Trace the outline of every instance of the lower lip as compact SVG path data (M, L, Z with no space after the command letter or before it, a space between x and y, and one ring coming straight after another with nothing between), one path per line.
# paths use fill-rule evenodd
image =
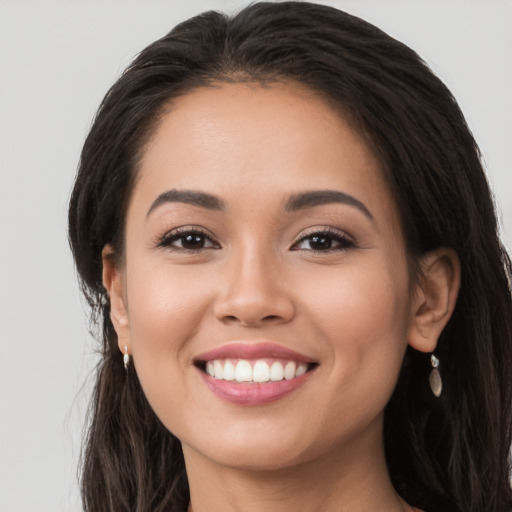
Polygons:
M312 370L301 376L290 380L272 381L264 383L239 383L235 381L227 381L214 378L200 370L199 370L207 386L215 395L224 400L237 405L252 406L267 404L278 400L286 396L301 387L309 378Z

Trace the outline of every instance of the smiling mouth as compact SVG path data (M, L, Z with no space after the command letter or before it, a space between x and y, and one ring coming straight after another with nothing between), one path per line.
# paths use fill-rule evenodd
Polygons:
M196 362L196 366L213 379L235 383L254 384L262 384L283 381L283 380L290 381L300 377L314 369L317 365L314 363L309 363L297 361L272 358L267 358L263 359L217 359L206 361L200 361Z

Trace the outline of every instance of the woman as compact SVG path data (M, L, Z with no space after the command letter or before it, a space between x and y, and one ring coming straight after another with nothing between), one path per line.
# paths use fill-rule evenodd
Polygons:
M85 144L70 206L70 240L85 294L103 327L103 356L99 368L81 482L86 510L190 511L243 510L304 511L343 510L503 512L512 509L510 483L512 304L509 283L511 264L498 239L494 210L477 147L452 96L413 51L367 23L335 9L301 2L255 3L232 18L211 12L188 20L143 51L106 95Z

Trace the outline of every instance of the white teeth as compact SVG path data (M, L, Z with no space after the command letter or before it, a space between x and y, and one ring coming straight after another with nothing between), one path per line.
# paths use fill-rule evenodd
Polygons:
M236 364L235 375L235 379L239 382L249 382L253 380L253 372L251 364L245 360L241 360Z
M270 369L268 364L264 361L259 360L255 363L253 371L253 380L256 382L267 382L270 378Z
M290 380L294 378L296 374L296 366L295 362L291 361L286 364L286 365L284 369L284 377L286 380Z
M304 363L299 364L293 361L289 361L284 364L280 361L275 361L270 365L264 360L250 361L241 359L236 362L228 359L226 360L216 360L206 362L205 370L207 374L219 380L231 381L235 380L240 383L254 382L255 383L263 383L271 381L291 380L297 377L304 375L308 369L308 364Z
M296 377L298 377L306 373L308 368L306 364L300 364L297 369L296 372Z
M227 381L231 381L235 379L235 367L230 361L226 361L224 367L224 374L223 379Z
M223 367L219 360L215 360L214 363L214 368L215 378L218 379L223 379L224 376Z
M276 361L277 362L274 362L270 368L270 379L273 381L278 381L283 380L284 375L284 371L283 367L281 363Z

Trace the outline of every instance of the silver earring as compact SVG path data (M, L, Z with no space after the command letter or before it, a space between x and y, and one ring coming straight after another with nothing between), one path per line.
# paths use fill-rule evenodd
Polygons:
M130 360L130 356L128 352L128 347L126 346L124 346L124 350L123 361L125 370L128 371Z
M442 381L441 376L439 370L439 359L432 353L431 358L432 371L429 376L429 382L432 393L437 397L440 397L442 392Z

